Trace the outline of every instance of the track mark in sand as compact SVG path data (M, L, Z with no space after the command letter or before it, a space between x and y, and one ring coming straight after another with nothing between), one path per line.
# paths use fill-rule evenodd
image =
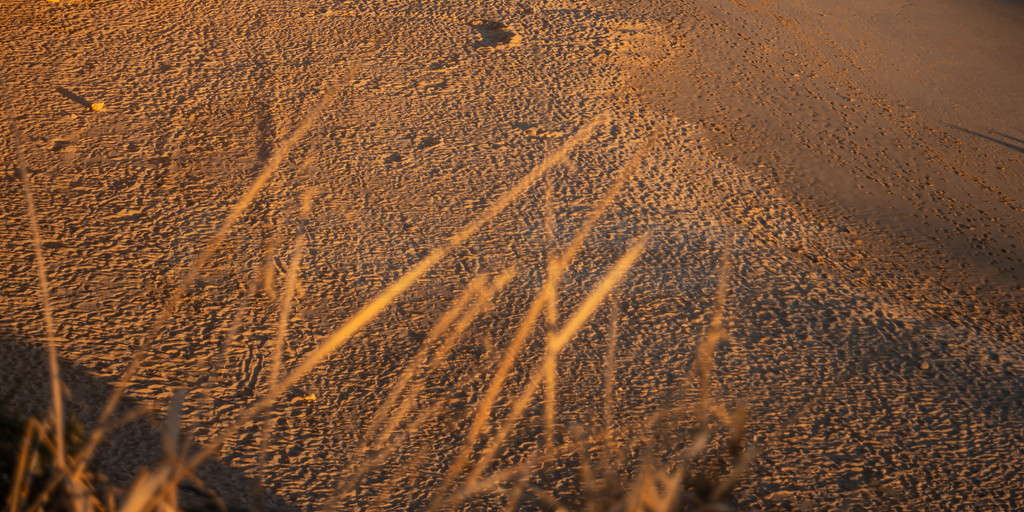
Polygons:
M415 144L417 149L426 149L434 147L439 145L443 142L440 138L432 136L418 136L415 140Z
M460 58L458 54L452 53L446 57L436 60L430 64L429 69L431 71L443 71L452 69L458 67L460 63Z
M264 361L261 351L262 346L257 347L249 346L247 355L243 361L243 373L245 377L239 380L240 388L241 393L245 396L255 396Z
M474 47L495 49L501 47L514 47L522 45L522 36L511 30L507 24L501 22L489 20L472 20L467 23L479 33L481 39Z
M970 129L955 125L948 125L953 128L960 131L1002 146L1018 152L1024 153L1024 142L1020 139L998 132L990 131L991 136Z

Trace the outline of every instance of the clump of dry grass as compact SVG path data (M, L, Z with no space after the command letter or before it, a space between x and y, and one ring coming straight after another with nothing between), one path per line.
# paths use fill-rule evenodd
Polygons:
M726 278L722 280L713 323L704 342L700 345L693 374L701 392L698 401L668 405L651 420L649 430L634 441L635 447L625 446L613 426L617 312L615 306L604 372L603 427L597 430L561 425L556 398L558 357L621 285L648 245L649 235L638 236L576 307L559 319L558 289L565 272L644 156L642 150L624 167L563 250L552 250L545 278L485 382L483 395L475 404L460 450L431 494L428 510L455 510L482 493L505 493L507 508L515 509L527 493L554 508L567 508L558 497L531 482L530 474L557 459L574 458L582 493L574 504L588 511L667 511L690 507L712 510L721 503L755 453L742 447L747 414L743 408L730 411L714 404L710 391L715 347L722 338ZM99 443L118 425L114 416L125 386L134 376L153 342L207 262L272 175L334 97L332 89L271 155L263 171L218 227L169 300L151 332L106 405L95 428L77 443L68 443L57 360L57 347L43 249L27 171L20 165L33 239L49 345L52 397L50 418L30 421L20 446L7 500L8 510L117 510L130 511L179 510L178 488L186 480L202 485L194 475L197 468L244 428L262 424L260 465L266 465L272 424L260 418L274 407L280 397L376 317L437 264L532 187L610 118L604 114L581 128L501 196L494 203L365 304L286 373L282 361L292 303L306 243L304 232L293 239L272 355L271 380L266 392L203 445L195 446L180 432L185 391L179 389L166 412L162 430L163 460L137 476L129 489L117 492L97 484L102 481L87 469ZM424 397L426 377L440 370L454 345L481 314L494 307L494 299L515 275L515 268L477 276L436 323L369 422L355 453L369 454L353 462L346 480L337 484L340 497L357 487L363 476L390 457L405 435L440 416L443 406ZM543 409L543 448L508 466L501 466L498 454L523 423L525 414L539 401ZM543 331L545 351L539 358L526 358L524 348L537 331ZM709 449L722 435L724 430L729 460L710 463ZM537 360L518 390L509 379L516 364ZM663 425L696 419L692 433L663 435ZM430 453L426 447L406 463L412 470ZM507 392L510 405L497 412L494 404ZM639 447L644 454L639 463L629 455ZM310 197L303 199L308 213Z

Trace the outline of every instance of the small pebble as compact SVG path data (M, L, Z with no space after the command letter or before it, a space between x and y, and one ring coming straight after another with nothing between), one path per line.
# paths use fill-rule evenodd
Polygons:
M923 362L920 364L920 368L923 370L927 370L931 368L931 365L927 362Z

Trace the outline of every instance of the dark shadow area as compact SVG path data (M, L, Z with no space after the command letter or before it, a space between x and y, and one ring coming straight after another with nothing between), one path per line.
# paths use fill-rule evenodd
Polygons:
M84 107L89 108L91 105L91 103L83 97L76 94L65 88L61 87L56 87L56 92L68 99Z
M994 134L1004 138L1009 139L1015 142L1024 146L1024 140L999 132L997 132L993 131Z
M46 347L21 341L25 338L0 327L0 349L6 370L18 370L0 372L0 417L6 418L6 423L20 423L31 417L46 418L49 406L49 378ZM127 489L140 470L157 464L163 455L160 426L153 413L121 426L109 434L95 456L91 471L101 474L114 488ZM206 463L197 471L202 486L186 481L179 486L179 497L183 509L191 511L243 511L253 509L250 496L256 482L239 470L214 460ZM90 433L99 413L112 389L110 383L63 359L60 364L61 377L68 394L65 412L73 425L78 424ZM278 497L272 496L263 500L263 510L284 511L297 510ZM125 400L118 415L137 409L140 404Z
M969 134L1004 146L1018 152L1024 153L1024 143L1019 139L1002 134L998 132L990 132L996 135L1009 139L1017 143L1023 144L1019 146L1013 143L994 137L987 135L956 125L949 125L958 130Z
M501 22L489 20L470 21L469 25L475 29L480 34L481 40L474 46L479 47L494 47L506 45L512 42L516 35L513 31L509 30L507 25Z

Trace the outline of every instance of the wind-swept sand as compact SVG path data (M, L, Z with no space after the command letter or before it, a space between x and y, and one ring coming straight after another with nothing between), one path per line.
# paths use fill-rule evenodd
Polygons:
M911 269L941 275L943 281L1020 293L1024 282L1022 185L1024 81L1024 6L1019 2L947 0L927 3L859 2L661 2L658 8L679 48L649 72L658 85L644 87L648 99L708 128L709 148L743 167L760 168L799 199L873 223L898 243L895 251L911 258ZM926 265L922 253L938 254L950 260Z
M415 2L402 0L150 2L8 0L0 5L0 73L5 123L0 128L0 312L0 379L6 391L24 373L26 347L45 347L31 241L15 156L19 131L43 229L63 359L76 367L75 381L118 379L191 261L314 104L337 92L244 215L160 333L128 396L163 410L175 389L188 389L184 430L203 443L267 390L292 247L301 232L307 239L287 337L285 368L296 363L370 298L472 219L586 123L607 112L611 117L559 165L291 391L272 415L269 465L261 468L259 425L244 431L225 446L207 482L233 504L248 504L245 478L260 478L282 508L423 508L443 477L504 347L541 283L551 247L565 248L590 209L634 156L648 152L563 278L557 315L563 320L636 237L651 233L648 249L617 292L621 308L612 414L616 438L628 442L667 399L697 400L688 372L709 323L721 272L727 268L726 340L716 353L713 395L721 404L749 403L749 443L760 451L733 496L742 509L1012 509L1024 500L1024 320L1021 305L1024 276L1024 8L1017 2L935 0L926 4L744 0ZM350 491L345 482L371 454L358 448L369 421L436 321L477 274L513 268L517 274L429 376L410 417L437 404L445 413L390 442L394 449ZM605 305L560 356L558 421L593 433L604 427L604 372L610 305ZM100 464L123 482L161 447L123 442L101 456ZM536 450L540 407L498 457L503 465L516 463ZM573 474L555 466L539 478L554 497L576 506ZM69 390L82 417L96 414L98 382ZM13 407L42 410L39 394L20 392ZM501 509L505 492L466 505ZM544 350L539 332L524 357L536 361ZM523 385L528 365L514 368L512 384Z

